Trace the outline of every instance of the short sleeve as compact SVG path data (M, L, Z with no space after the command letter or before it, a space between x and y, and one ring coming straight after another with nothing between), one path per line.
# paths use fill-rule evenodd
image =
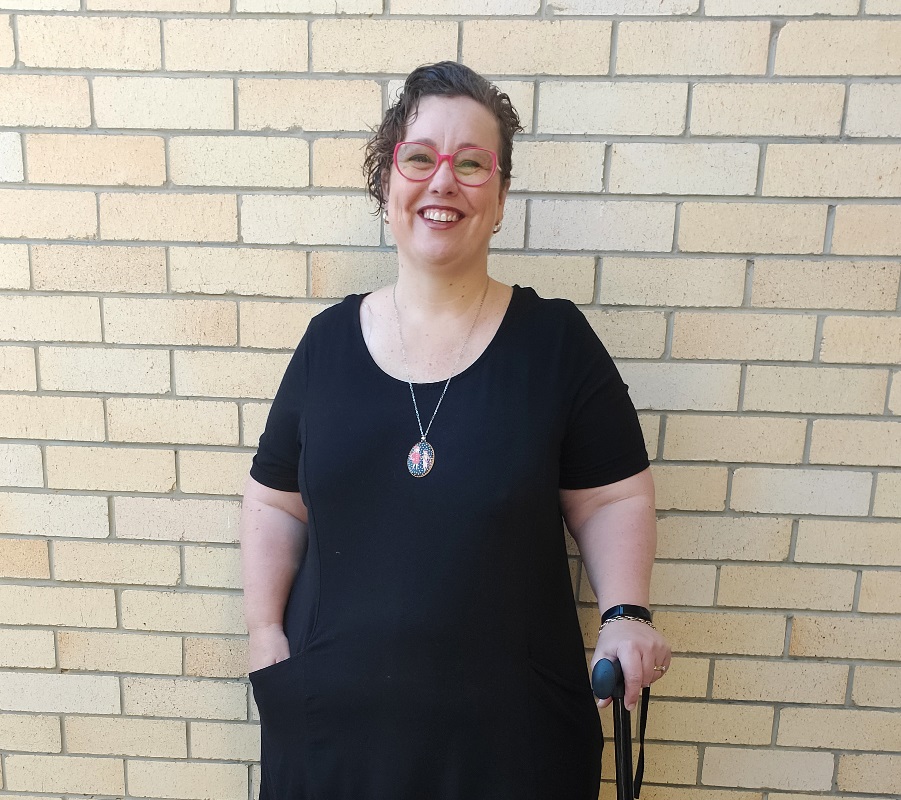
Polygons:
M276 490L294 492L299 491L298 470L302 445L300 424L305 398L308 367L307 351L309 331L303 337L287 367L270 409L266 424L250 469L250 476L260 483Z
M563 381L570 389L570 402L561 452L560 473L560 487L566 489L588 488L610 484L641 472L650 465L636 411L628 393L628 389L606 349L579 309L573 305L568 334L567 362L572 373L570 381Z

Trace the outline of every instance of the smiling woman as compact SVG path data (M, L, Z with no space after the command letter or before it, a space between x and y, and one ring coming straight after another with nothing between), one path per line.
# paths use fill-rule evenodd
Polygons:
M490 237L499 230L510 185L512 137L521 128L508 97L466 67L447 62L415 70L369 146L366 162L370 190L397 240L398 282L364 295L352 295L313 318L282 380L247 482L240 530L252 684L262 723L262 800L597 800L603 737L585 666L582 635L573 598L563 528L564 519L579 544L588 574L603 607L628 604L632 618L617 611L599 634L594 659L617 657L623 664L630 702L668 667L669 647L652 627L633 618L646 605L654 545L654 503L647 456L633 405L611 358L578 309L569 301L541 299L533 290L491 280L487 266Z

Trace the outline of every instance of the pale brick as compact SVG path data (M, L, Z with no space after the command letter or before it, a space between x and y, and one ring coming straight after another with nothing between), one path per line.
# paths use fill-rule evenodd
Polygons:
M716 576L716 567L711 565L670 564L659 563L654 566L651 580L650 595L652 605L672 605L709 606L713 605Z
M699 764L698 746L673 745L660 743L654 747L654 757L647 760L644 778L647 782L664 785L671 784L693 784L696 780ZM610 744L604 748L601 771L603 775L612 777L615 772L615 762L614 747ZM605 731L613 732L612 705L606 708L607 719L602 723ZM611 792L604 800L613 800L615 787L613 783L608 783L603 786ZM696 796L690 800L708 800L708 798Z
M872 15L896 15L901 14L901 3L897 0L867 0L866 7L866 13Z
M239 130L318 131L367 131L373 126L377 126L381 118L381 95L379 83L369 80L343 80L265 79L238 79Z
M238 445L238 418L236 405L230 402L129 398L110 398L107 402L109 442L140 442L144 443Z
M822 659L827 658L900 661L901 657L901 618L883 618L875 619L858 616L854 618L794 616L789 651L790 656L811 656Z
M24 244L0 244L0 288L9 289L28 289L30 285L29 258L28 247Z
M240 495L251 464L253 452L230 452L191 450L180 450L178 456L179 489L185 493Z
M527 203L525 199L512 199L508 198L505 204L502 230L490 240L490 250L496 250L501 248L512 249L522 249L525 241L525 220ZM390 245L395 245L389 239L386 234L386 242Z
M159 70L161 66L160 25L159 20L143 17L132 18L108 16L85 17L73 16L46 16L33 14L18 16L18 33L19 59L23 66L62 69Z
M212 637L185 637L185 674L194 676L235 678L247 675L247 639L227 639Z
M239 338L242 347L266 348L292 350L296 348L311 318L330 305L323 303L312 303L241 302L240 307L240 319Z
M109 534L107 499L103 497L54 494L32 494L16 492L12 493L0 493L0 533L59 537L106 538Z
M691 14L698 10L700 0L607 0L600 4L596 0L555 0L549 8L554 14L601 15L676 15Z
M365 196L333 196L245 195L242 202L241 233L243 241L248 243L297 244L378 245L380 221L372 215L371 201Z
M896 304L901 264L869 261L827 261L768 259L756 259L754 267L752 305L766 307L826 309L894 310Z
M668 415L663 458L670 460L688 460L798 464L802 461L807 423L800 419L781 419L769 417L688 415Z
M596 75L607 74L609 67L609 45L612 24L605 21L590 21L500 20L482 21L463 22L462 60L478 72L495 74Z
M755 561L782 561L788 558L792 524L791 519L717 516L695 516L680 515L663 517L658 522L657 558L723 561L728 560Z
M47 792L60 792L96 795L110 795L125 794L124 760L115 758L94 758L82 756L9 754L5 760L5 774L6 788L12 790Z
M425 63L457 59L457 24L449 21L386 20L366 19L331 19L314 21L311 25L312 47L312 69L317 72L342 73L406 73ZM464 59L474 70L480 68L464 55Z
M7 585L0 587L0 623L15 625L59 625L75 627L116 627L115 597L112 589L77 588L49 586Z
M623 250L668 251L672 248L675 214L675 203L640 201L557 200L533 200L531 206L531 226L529 234L529 246L538 249L571 250Z
M854 421L848 420L816 420L813 424L810 458L811 463L886 466L901 466L901 422Z
M191 592L124 590L121 596L122 624L126 629L200 633L246 633L242 615L241 596L234 594L218 594Z
M873 522L810 520L800 520L794 559L799 562L805 562L884 566L901 566L901 552L896 545L901 534L901 522Z
M901 84L856 84L852 83L849 88L849 95L845 131L847 136L872 137L901 137Z
M661 415L655 414L639 414L638 416L647 452L652 456L657 453L658 449Z
M727 477L727 469L718 467L666 466L656 464L651 468L654 478L656 497L656 509L661 510L671 509L721 511L725 508Z
M658 786L653 786L642 784L642 791L645 795L645 800L763 800L763 793L732 790L704 789L693 786L688 787ZM788 795L784 795L778 800L811 800L810 795L804 798L796 797L792 798ZM603 800L613 800L614 795L612 794Z
M285 19L167 19L163 23L164 46L167 70L180 72L191 71L214 72L218 71L239 72L305 72L307 68L307 22L302 20Z
M128 491L167 492L173 490L175 483L175 465L174 450L165 450L110 447L50 447L46 449L48 487L56 489L88 489L108 491Z
M617 143L612 146L609 191L613 193L634 194L653 194L750 195L755 193L759 152L758 145L741 143L715 144L701 143L687 144Z
M118 292L140 293L145 292L166 292L165 250L160 247L66 245L32 245L32 266L35 289L45 290Z
M7 8L17 10L62 10L75 11L79 10L80 6L79 0L0 0L0 8Z
M737 410L738 396L741 367L736 364L685 364L663 363L656 364L628 362L619 365L621 375L630 388L630 394L637 409L715 411Z
M229 9L229 0L86 0L87 8L91 10L106 10L150 12L154 11L173 12L227 13Z
M190 586L241 589L240 560L239 550L230 547L184 547L184 581L186 586Z
M691 132L696 135L772 136L836 136L840 134L845 88L840 84L790 83L699 83L692 89Z
M774 71L776 75L901 75L901 22L859 21L788 21L779 34Z
M560 82L542 81L538 113L538 131L546 133L628 135L680 135L685 127L687 97L687 84L679 83L609 82Z
M655 704L654 713L648 717L648 738L667 741L707 742L752 745L768 744L771 738L774 713L772 707L739 706L734 704L718 703L678 702L668 701Z
M171 287L174 292L216 294L262 295L285 297L303 297L306 293L306 254L302 252L253 248L191 247L171 247L170 252L170 267Z
M598 193L602 190L605 144L598 142L523 142L515 143L515 174L512 182L517 191L556 192L591 192Z
M654 694L658 697L689 697L704 698L707 694L708 677L710 672L710 659L689 657L679 654L673 660L667 674L667 679L663 683L657 682L654 686Z
M872 476L866 473L835 470L801 469L774 469L746 467L734 470L730 507L738 511L748 511L758 513L815 514L822 515L863 516L868 513Z
M863 572L858 608L861 612L884 613L897 614L901 613L901 572L893 571L872 571L868 570Z
M114 499L116 534L119 538L204 542L233 543L238 540L238 529L239 505L236 501L154 498L118 497Z
M102 441L104 437L103 412L102 402L99 398L38 396L30 395L0 395L0 436L5 438L56 439L91 441Z
M715 661L712 689L712 698L736 701L750 701L771 703L844 704L849 672L848 665L801 662L734 660L719 660Z
M901 473L886 473L878 473L873 515L883 517L896 517L901 518Z
M786 619L780 614L757 614L721 612L679 612L659 611L655 616L655 624L676 652L764 655L781 655L784 646Z
M666 335L666 319L664 313L636 311L600 311L591 309L583 312L612 357L634 358L656 358L663 355Z
M41 368L41 385L43 389L67 391L156 394L164 394L170 392L169 358L167 351L143 349L75 347L40 347L38 351Z
M278 354L179 350L174 353L175 384L177 393L184 396L249 398L272 399L291 358L286 354Z
M73 191L61 191L46 189L0 189L0 237L10 238L63 239L81 239L97 237L98 225L95 194L91 192ZM0 75L0 97L3 90L2 79Z
M182 666L181 638L173 636L156 636L64 630L58 632L59 663L62 670L83 670L109 672L171 674L180 674ZM97 554L98 558L110 557L120 563L120 569L109 568L106 573L112 576L113 582L120 582L122 556L114 549L105 549ZM72 553L65 553L68 567L83 563L88 553L83 551L73 558ZM74 749L70 738L68 748L78 752L104 752L129 753L124 750L94 750ZM156 556L150 560L149 567L161 571L160 557ZM118 548L121 553L123 545L102 544L95 548ZM174 555L176 566L178 558L176 548L153 547L158 551L169 550L176 551ZM60 545L69 543L57 542L57 566L59 562ZM108 577L88 578L106 583ZM150 546L138 546L142 552L151 550ZM94 569L93 575L102 575L105 571Z
M684 311L675 314L672 348L672 358L751 360L759 359L776 360L811 360L814 353L817 319L814 315L790 315L742 313L737 314L692 312Z
M176 585L180 578L180 564L178 548L174 546L148 545L134 543L90 542L61 541L54 543L54 577L60 581L111 584L133 584Z
M229 79L203 78L130 77L96 76L93 80L94 111L97 125L103 128L136 128L174 130L197 129L234 129L233 81Z
M814 144L786 145L772 144L768 146L762 191L763 195L799 197L894 197L901 194L901 145L853 144Z
M901 372L893 372L892 383L888 404L888 410L893 414L901 414Z
M835 223L832 240L832 252L838 254L887 255L901 255L901 205L839 205L836 209Z
M719 203L687 202L682 205L678 246L681 250L747 253L817 253L822 252L827 206L775 203Z
M769 22L625 21L619 25L615 70L620 75L763 75L766 71L770 26Z
M0 716L0 748L7 751L12 750L53 753L58 753L61 749L60 723L58 717L29 714L13 714L5 713Z
M104 299L104 321L106 341L119 343L197 345L234 345L237 341L237 304L228 301L156 299L108 298Z
M831 789L834 764L834 754L827 752L784 751L771 748L741 748L707 747L705 752L701 783L722 786L753 787L806 790L827 790Z
M126 240L140 240L208 242L212 241L233 242L237 239L237 204L235 196L226 194L186 194L164 193L130 194L121 193L100 193L100 225L103 238Z
M882 414L888 374L885 370L869 369L833 368L820 366L804 367L788 367L751 364L747 370L743 409L748 410L796 412L818 414L848 413L861 414Z
M113 135L29 134L25 137L29 168L29 182L37 183L103 185L161 186L166 181L164 141L161 137Z
M901 668L861 665L855 667L852 695L853 702L857 705L868 706L885 706L901 708Z
M243 684L231 681L197 680L181 678L164 679L160 678L125 677L122 681L124 693L123 712L128 715L154 717L166 717L235 720L246 719L246 688ZM148 796L142 791L139 796ZM161 797L172 797L169 793ZM131 792L137 791L131 785Z
M865 755L840 755L837 776L837 787L841 790L857 792L871 792L898 796L901 792L901 755L869 754Z
M752 5L743 0L705 0L705 15L710 16L764 16L768 15L789 16L834 15L855 15L859 7L859 0L818 0L814 4L807 0L756 0Z
M289 137L253 136L186 136L170 138L170 173L173 184L184 186L306 187L308 183L309 161L309 145L305 140Z
M118 679L114 676L76 675L29 672L5 672L0 683L0 710L64 713L120 714ZM86 590L70 590L76 592L81 592Z
M855 363L874 363L897 364L901 361L901 317L828 316L824 321L821 349L821 360L828 362Z
M11 20L11 16L6 14L0 14L0 67L10 67L14 66L16 55Z
M452 14L461 16L526 15L535 15L540 9L540 0L454 0ZM391 14L418 15L438 15L447 14L449 10L448 0L392 0L391 7Z
M350 294L369 292L395 281L397 274L397 256L394 252L372 251L367 252L315 251L311 255L312 296L324 298L342 298Z
M819 609L825 610L846 611L851 610L857 574L855 570L818 569L802 567L724 565L720 571L717 605L739 607Z
M188 800L205 800L211 797L238 798L247 792L247 770L244 764L208 764L176 761L134 760L129 762L128 779L130 792L146 798L166 798L174 796Z
M267 403L244 403L241 407L242 429L242 442L245 446L256 447L263 432L271 405Z
M38 340L73 341L78 342L101 341L99 299L92 297L59 297L12 295L0 297L0 339L25 341Z
M37 387L34 349L28 347L0 346L0 389L16 391L34 391Z
M256 727L243 724L208 722L191 722L191 759L216 759L234 761L258 761L260 757L260 734Z
M129 718L69 716L64 719L67 749L68 753L79 753L105 755L109 754L162 758L187 758L186 723L180 720L150 720Z
M21 136L15 132L0 133L0 182L18 182L24 180L23 152ZM3 31L2 17L0 17L0 31Z
M53 635L52 631L8 628L0 630L0 666L7 667L52 668L56 666L56 658ZM0 732L2 730L4 716L0 714ZM0 740L0 748L4 746Z
M63 127L86 128L91 125L90 101L88 80L81 76L0 74L0 97L4 97L0 109L0 126L20 127Z
M320 187L329 187L363 189L367 186L362 167L366 140L358 138L320 138L313 141L312 150L312 185Z
M43 472L40 448L32 445L6 444L0 442L0 485L6 486L29 487L43 487ZM2 540L0 540L0 547L2 547ZM4 560L0 558L0 565Z
M535 256L504 254L490 254L488 263L489 275L503 283L530 286L542 297L562 297L577 303L591 303L594 295L595 269L594 259L589 257ZM636 336L640 339L642 334L636 332Z
M0 538L0 576L11 578L24 578L49 579L50 575L47 542L37 539L30 539ZM2 459L2 445L0 445L0 459Z

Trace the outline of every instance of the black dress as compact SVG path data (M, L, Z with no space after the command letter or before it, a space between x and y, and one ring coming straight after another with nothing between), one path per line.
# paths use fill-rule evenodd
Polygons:
M362 295L352 295L313 318L292 359L274 401L250 474L259 482L281 491L300 491L309 513L309 547L288 599L284 619L291 657L249 674L261 720L261 800L597 800L602 737L572 591L557 490L600 486L640 472L649 465L635 411L613 362L580 311L570 301L541 299L532 289L516 286L499 330L481 357L451 381L428 438L435 451L434 468L423 478L411 476L405 458L420 437L408 384L381 371L366 347L358 318ZM415 384L423 424L427 425L445 384Z

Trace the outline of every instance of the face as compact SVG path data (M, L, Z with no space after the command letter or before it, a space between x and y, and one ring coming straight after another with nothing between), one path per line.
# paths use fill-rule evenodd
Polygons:
M426 265L470 265L485 261L493 227L502 219L507 189L497 171L485 185L473 187L458 184L450 164L445 160L430 179L418 182L410 181L399 174L393 163L386 189L388 217L401 259L406 263ZM467 146L481 147L499 153L500 139L497 120L489 110L469 97L426 96L420 100L416 116L407 126L404 140L428 143L441 153L450 153ZM442 212L448 217L447 222L428 218Z

